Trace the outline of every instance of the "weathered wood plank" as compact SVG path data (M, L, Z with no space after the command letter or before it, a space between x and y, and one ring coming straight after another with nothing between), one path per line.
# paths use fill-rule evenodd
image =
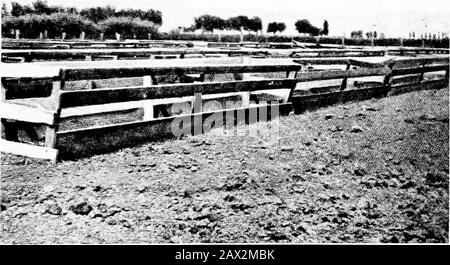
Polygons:
M333 92L302 96L292 97L292 102L294 109L295 113L301 113L305 111L344 102L364 100L374 98L379 98L383 97L387 95L389 91L389 87L383 86L376 87L359 89L348 90Z
M0 106L0 114L1 118L5 119L9 119L23 121L33 123L37 123L51 125L55 124L55 113L49 111L38 109L23 105L6 103L1 101Z
M427 72L443 71L447 71L449 70L449 66L448 64L446 65L438 65L419 67L406 68L396 69L394 68L392 71L392 76L404 75L413 74L421 74Z
M417 91L435 89L439 89L447 87L449 86L448 80L442 79L444 80L439 80L427 81L419 83L413 84L409 84L395 85L391 87L391 92L390 90L389 95L395 95L407 93Z
M56 162L58 151L57 149L39 146L10 141L5 140L0 138L0 151L3 152L18 155L36 158L50 160Z
M133 122L117 125L111 125L99 127L67 131L57 133L58 137L57 145L60 152L61 158L69 158L89 156L95 153L107 152L128 146L134 146L140 143L168 138L178 137L178 135L174 135L174 130L180 123L187 122L187 133L192 134L196 132L195 127L199 125L194 123L196 121L201 121L200 126L208 120L212 118L223 123L216 124L215 128L224 126L235 125L237 117L243 117L245 120L239 121L248 123L252 121L249 117L249 113L259 113L262 111L267 114L268 119L272 118L272 110L277 110L274 117L279 115L286 115L291 109L291 103L286 104L279 104L260 106L255 106L237 109L231 109L201 113L168 117L145 121ZM204 132L209 129L204 127L199 130Z
M159 55L163 54L170 55L203 54L201 53L216 54L226 54L236 56L248 55L269 54L265 51L251 51L229 50L207 50L207 51L195 49L164 49L159 50L151 49L119 49L119 47L112 49L95 49L94 47L91 49L74 49L66 50L62 49L24 50L6 50L2 51L2 54L12 57L25 57L26 61L41 60L58 60L77 59L84 60L88 56L94 57L104 55L112 55L117 56L120 58L149 58L154 55Z
M303 58L299 59L294 59L293 62L305 65L309 64L316 65L345 65L348 63L349 59L343 58Z
M415 67L428 64L449 64L449 59L450 57L445 56L438 56L440 57L434 56L430 56L432 57L414 58L403 58L387 61L385 63L386 65L390 63L394 62L395 64L394 68L402 68Z
M144 87L142 86L104 89L86 90L64 91L61 94L61 104L63 108L78 106L82 106L139 100L150 99L155 99L175 97L192 96L196 93L207 94L213 94L262 90L289 88L295 87L296 79L277 79L275 80L237 81L223 82L194 83L192 84L180 84L160 85Z
M245 65L225 65L197 66L173 66L163 67L159 66L155 67L145 67L109 68L85 68L61 69L65 72L65 81L91 79L96 79L130 77L153 75L164 75L182 73L187 74L210 73L241 73L264 72L274 72L297 71L301 69L300 65L289 63L290 64Z
M2 56L1 61L7 63L23 63L25 62L25 58L23 57L14 57L6 56Z
M362 69L342 70L323 71L311 72L299 72L295 79L297 82L301 82L321 80L325 80L345 78L350 78L370 76L382 76L390 73L390 69L382 68L368 69L360 68Z

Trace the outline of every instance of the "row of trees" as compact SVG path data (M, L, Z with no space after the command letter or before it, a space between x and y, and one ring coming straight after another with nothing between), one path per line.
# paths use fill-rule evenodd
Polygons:
M356 30L351 32L351 38L356 39L362 39L364 35L362 30ZM372 31L374 32L366 32L365 35L367 39L376 38L374 39L378 38L378 34L377 31Z
M47 31L49 37L56 37L61 36L62 31L66 33L68 37L77 37L81 32L85 32L89 36L95 35L99 32L105 33L106 37L113 31L130 38L142 36L146 37L148 33L154 33L162 23L162 12L151 9L145 11L138 9L127 9L117 10L111 6L87 8L79 10L73 7L49 6L45 0L37 0L30 5L22 5L17 2L11 2L11 11L8 11L5 4L2 5L2 28L4 32L11 32L11 30L20 30L23 37L37 37L42 31ZM194 18L194 24L183 30L188 31L192 31L199 30L212 32L215 30L232 30L254 32L259 33L263 27L261 18L257 16L251 17L241 15L224 19L217 16L207 15L204 15ZM298 32L313 36L324 35L328 35L328 23L325 19L322 29L313 25L306 19L296 21L295 26ZM283 32L286 28L286 24L282 22L272 22L268 24L267 31L269 33Z
M17 2L11 2L11 10L9 13L4 2L2 5L2 16L6 16L10 15L16 17L27 15L49 15L57 13L66 13L79 15L96 23L103 20L114 17L126 17L137 18L144 21L149 21L157 25L162 25L162 13L159 11L151 9L147 10L133 9L127 9L117 10L111 6L87 8L79 10L75 7L71 7L51 6L47 4L47 1L43 0L37 0L30 5L22 5Z
M258 33L262 28L262 20L256 16L251 18L241 15L225 19L207 14L194 18L194 24L184 29L186 31L193 31L201 29L202 32L207 31L212 32L215 30L235 30L240 31L245 30ZM328 35L329 31L328 26L328 22L324 20L323 28L319 28L313 25L307 19L297 20L295 24L296 29L300 33L308 34L312 36L324 35ZM272 33L283 32L286 28L286 24L282 22L269 22L267 29L267 33Z
M257 16L250 18L247 16L239 15L241 16L231 17L227 19L223 19L217 16L207 15L202 15L202 16L194 18L194 24L187 28L185 28L185 31L193 31L201 29L203 33L205 31L213 32L213 30L237 30L239 31L246 30L250 32L257 32L262 30L262 20Z
M113 8L109 6L103 7L87 8L79 11L75 8L65 8L58 6L49 6L46 1L38 0L29 5L22 5L12 1L10 13L8 11L5 4L2 5L2 30L3 34L14 34L14 30L19 30L21 37L30 38L38 38L43 32L47 38L56 38L61 37L64 31L67 38L78 38L84 31L86 38L98 38L101 32L105 38L114 38L117 32L124 38L148 38L148 34L156 34L158 28L162 23L162 17L161 12L150 9L146 11L141 10L129 9L121 10L117 11Z
M65 33L67 38L78 38L83 31L86 38L98 38L102 32L105 38L115 38L115 34L118 33L124 38L148 38L148 34L157 34L157 26L151 22L137 18L123 17L111 17L96 23L79 15L62 12L63 13L54 13L50 15L43 15L29 14L17 17L13 16L7 16L2 18L2 31L5 36L9 35L14 37L14 31L19 29L21 37L28 38L38 38L42 33L48 38L58 38L62 37L62 33Z

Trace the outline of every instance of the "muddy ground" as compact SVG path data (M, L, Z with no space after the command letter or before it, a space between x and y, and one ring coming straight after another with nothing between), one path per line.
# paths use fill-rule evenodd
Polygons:
M411 93L382 99L340 105L303 114L281 117L279 125L279 140L266 142L265 132L276 130L277 123L263 123L259 124L262 134L242 135L254 126L240 126L236 132L216 130L205 135L143 145L75 161L64 161L54 165L46 162L15 156L2 154L1 183L0 243L12 244L67 243L112 243L269 242L303 242L425 243L448 242L449 198L449 89Z

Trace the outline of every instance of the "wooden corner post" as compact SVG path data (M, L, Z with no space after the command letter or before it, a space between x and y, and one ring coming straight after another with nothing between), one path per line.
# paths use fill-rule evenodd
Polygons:
M60 94L63 89L65 80L65 70L61 68L59 75L59 80L53 82L52 92L50 96L55 103L54 116L53 125L48 125L46 130L45 137L45 146L50 148L57 149L57 132L58 130L61 111L61 99ZM58 158L57 153L52 162L56 162Z

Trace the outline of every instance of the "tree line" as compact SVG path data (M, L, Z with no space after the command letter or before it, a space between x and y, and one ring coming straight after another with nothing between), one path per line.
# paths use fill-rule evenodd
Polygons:
M98 38L101 32L105 37L114 38L116 33L120 34L124 38L148 38L148 34L155 34L158 28L162 23L162 12L155 10L125 9L117 10L110 6L86 8L79 10L75 7L65 7L48 5L46 0L36 0L30 5L22 5L17 2L12 2L10 11L9 12L4 2L2 6L2 29L3 35L10 34L15 30L19 30L21 37L30 38L36 38L45 32L45 37L52 38L56 38L61 37L63 33L69 38L78 38L83 31L88 38Z
M83 31L88 37L98 38L100 33L104 33L104 37L114 37L117 32L124 38L147 38L149 33L153 34L157 32L158 27L162 25L162 14L159 10L123 9L117 10L113 7L109 6L78 9L74 7L66 7L49 5L46 0L36 0L29 5L12 2L9 12L4 2L2 6L2 28L3 34L13 34L14 30L19 30L21 37L30 38L37 38L45 31L45 37L52 38L58 38L64 32L68 38L78 38ZM263 25L261 18L257 16L251 17L240 15L224 19L220 17L206 14L195 18L192 25L183 29L188 32L198 30L210 32L217 30L228 30L245 31L258 33L262 31ZM295 27L297 31L311 36L328 35L328 22L325 20L322 28L314 26L307 19L302 19L295 22ZM269 22L266 31L274 34L285 31L287 25L283 22Z
M79 10L75 7L50 6L46 0L37 0L30 5L22 5L17 2L11 2L11 11L8 13L5 2L2 5L2 16L7 16L9 15L17 17L29 14L44 15L50 15L56 13L64 13L77 14L94 22L98 22L113 17L125 17L138 18L142 20L146 20L152 22L157 25L162 25L162 14L160 11L151 9L147 10L135 9L125 9L117 10L112 6L86 8Z
M225 19L212 15L206 14L195 18L194 19L194 23L188 27L184 27L184 31L190 32L201 29L202 33L206 31L211 32L215 30L235 30L240 31L247 30L249 33L252 32L258 33L263 27L261 18L256 16L251 18L247 16L241 15ZM328 35L329 32L327 19L324 21L322 29L313 25L306 19L302 19L295 22L295 28L300 33L308 34L312 36L324 35ZM267 33L272 33L283 32L286 28L286 24L283 22L270 22L267 27Z

